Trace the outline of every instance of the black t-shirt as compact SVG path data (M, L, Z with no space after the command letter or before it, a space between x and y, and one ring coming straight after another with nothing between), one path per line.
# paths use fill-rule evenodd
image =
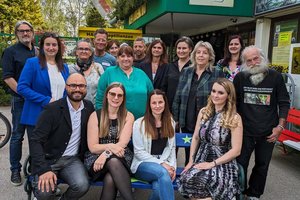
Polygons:
M162 155L163 152L166 146L168 138L163 138L161 137L161 133L160 128L157 128L158 136L158 138L156 139L152 139L151 151L151 155Z
M244 135L251 136L266 136L272 134L272 129L278 125L278 118L286 118L289 108L290 104L289 99L289 95L287 91L285 83L281 74L276 71L269 69L268 73L262 82L257 85L253 85L250 80L248 75L245 72L241 72L236 75L233 82L236 90L237 96L237 109L242 118L243 123Z

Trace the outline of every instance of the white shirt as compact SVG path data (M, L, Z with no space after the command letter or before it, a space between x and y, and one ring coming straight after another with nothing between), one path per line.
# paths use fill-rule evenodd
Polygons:
M57 100L63 97L63 95L65 88L65 81L61 73L58 69L56 65L52 65L48 63L47 64L49 77L50 81L51 95L52 95L51 97L55 100Z
M81 137L81 111L84 107L84 105L82 101L81 100L81 104L78 110L75 110L70 102L69 98L67 96L67 104L68 104L71 121L72 127L72 133L69 142L65 151L63 154L63 156L72 156L77 155L79 150Z

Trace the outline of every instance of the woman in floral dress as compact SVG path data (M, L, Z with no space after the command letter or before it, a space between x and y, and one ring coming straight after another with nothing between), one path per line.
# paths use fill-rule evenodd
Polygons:
M218 67L222 70L223 70L225 77L226 78L231 81L233 81L234 78L237 73L241 71L241 65L242 63L240 57L242 51L244 47L244 45L241 36L237 35L234 35L230 37L228 41L227 48L225 49L225 53L224 58L218 61L217 63L217 67Z

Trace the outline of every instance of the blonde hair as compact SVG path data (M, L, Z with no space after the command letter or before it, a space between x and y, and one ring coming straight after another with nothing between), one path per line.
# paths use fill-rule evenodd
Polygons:
M215 81L213 85L215 84L219 84L220 85L224 88L228 95L226 102L225 106L224 104L220 125L225 128L236 128L238 125L238 123L236 111L236 94L235 89L233 83L225 78L220 78ZM215 106L213 102L212 101L211 96L209 96L207 105L200 111L202 115L202 121L206 121L210 118L212 117L215 112Z
M210 69L212 72L214 68L213 64L214 66L215 58L215 53L212 46L209 42L200 41L195 45L194 49L191 54L191 62L193 67L195 67L197 66L196 59L196 53L199 48L202 47L206 48L209 54L209 63L206 67L206 69Z
M99 132L98 134L100 138L103 138L107 136L109 132L110 121L109 117L108 104L107 95L108 97L108 92L113 88L121 88L123 92L123 101L120 106L117 113L117 117L118 129L117 137L119 137L119 135L124 126L126 121L127 111L125 104L126 102L126 95L124 86L121 83L117 82L113 82L107 87L103 100L103 105L101 110L99 128Z

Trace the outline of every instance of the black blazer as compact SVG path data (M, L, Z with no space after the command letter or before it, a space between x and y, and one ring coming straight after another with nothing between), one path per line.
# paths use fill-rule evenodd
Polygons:
M167 70L168 64L165 64L159 65L154 79L153 81L152 74L152 68L151 63L147 63L143 62L138 65L138 68L142 69L147 75L153 84L154 89L162 89L163 81Z
M72 132L72 127L68 104L66 98L63 98L59 100L54 102L47 105L40 115L37 123L32 135L30 136L29 141L30 153L32 161L32 173L40 175L48 171L51 171L51 165L57 161L63 154L69 142ZM83 99L84 108L81 112L81 142L79 150L79 156L82 160L84 153L88 150L87 141L87 123L90 115L94 110L93 104L89 101Z

